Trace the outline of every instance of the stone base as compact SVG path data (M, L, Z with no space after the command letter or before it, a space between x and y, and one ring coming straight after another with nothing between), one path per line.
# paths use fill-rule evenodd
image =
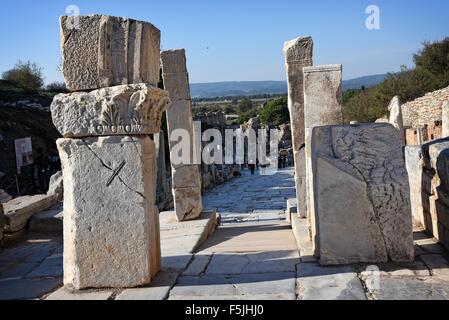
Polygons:
M187 187L185 188L179 188L173 189L174 207L178 221L184 221L193 220L199 217L202 211L202 202L201 187Z
M57 144L63 168L64 190L64 285L71 289L114 287L132 287L148 284L160 269L160 251L159 214L155 202L155 185L156 174L155 147L153 141L148 136L110 136L79 139L58 139Z
M295 167L295 183L296 189L297 209L297 213L300 218L305 218L307 215L307 197L306 174L306 165L305 148L298 151L294 151Z
M297 210L297 199L295 198L289 198L288 200L287 198L287 203L286 208L287 206L286 213L286 222L291 224L292 219L291 216L293 215L297 215L298 211Z
M162 245L162 251L164 256L176 253L193 253L215 230L218 225L218 215L214 209L210 211L203 211L196 220L183 222L178 222L176 214L174 211L161 212L160 218Z

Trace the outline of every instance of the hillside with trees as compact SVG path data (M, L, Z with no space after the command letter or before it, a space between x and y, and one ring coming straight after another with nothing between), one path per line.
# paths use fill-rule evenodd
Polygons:
M403 66L400 72L388 74L385 80L380 84L374 87L368 89L364 88L349 90L344 93L343 100L345 121L372 122L379 118L386 116L388 112L387 108L391 99L398 94L402 103L411 101L427 93L449 86L449 37L437 42L427 42L423 44L423 48L412 57L415 64L415 68L409 69Z

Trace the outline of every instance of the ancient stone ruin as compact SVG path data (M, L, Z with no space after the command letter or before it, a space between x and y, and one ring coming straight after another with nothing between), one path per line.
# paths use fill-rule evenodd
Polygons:
M307 217L312 239L316 234L314 218L315 220L314 208L312 203L313 191L313 166L311 161L313 152L312 145L312 129L317 126L340 124L342 123L342 113L341 100L342 92L341 88L342 78L342 65L324 65L322 66L304 67L304 111L305 137L305 169L307 186L306 190L307 208Z
M422 145L406 147L406 161L411 191L411 210L413 218L417 221L437 239L442 242L445 247L449 249L449 147L449 138L435 140Z
M412 101L405 103L401 106L401 110L407 145L415 145L448 136L443 131L444 122L448 120L444 113L443 106L447 100L449 102L449 87L448 87L429 93Z
M313 41L311 37L298 37L298 38L285 42L284 47L285 63L287 72L288 88L288 104L290 115L290 121L292 136L292 143L295 166L295 181L297 196L297 211L301 217L305 217L307 212L305 162L305 135L304 112L303 75L303 68L313 64Z
M310 180L309 197L313 228L313 237L315 253L321 264L344 264L362 262L412 261L414 257L408 181L403 156L401 136L390 124L361 124L350 126L331 126L313 127L311 135L310 171L314 173Z
M61 18L63 57L63 71L67 86L72 90L90 90L57 95L51 107L53 122L64 138L57 141L63 169L64 191L64 284L70 288L132 287L149 283L160 269L159 211L155 205L156 195L156 152L155 143L148 135L160 132L162 114L169 103L168 93L154 86L159 79L159 54L160 32L152 24L128 19L95 15L80 17L79 30L66 30L66 17Z
M171 160L174 204L176 215L179 221L191 220L196 218L201 214L202 210L201 180L198 165L193 163L196 156L194 145L198 143L195 139L189 85L185 53L184 49L163 51L161 57L163 72L164 87L170 94L171 103L168 107L166 112L168 132L169 137L181 129L187 133L190 140L189 153L186 158L186 162L175 163L175 161ZM172 160L180 156L174 153L174 146L178 143L169 138L169 143Z

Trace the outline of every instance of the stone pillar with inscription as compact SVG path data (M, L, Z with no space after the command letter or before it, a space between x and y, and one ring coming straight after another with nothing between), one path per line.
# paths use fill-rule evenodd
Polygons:
M161 260L159 226L159 214L156 204L156 155L155 144L149 135L160 132L162 115L169 102L168 93L154 86L157 82L159 71L159 31L149 23L121 18L96 15L80 17L77 29L67 30L66 17L61 18L63 57L63 73L67 86L74 92L55 96L51 108L53 123L64 138L56 140L61 160L64 184L64 285L70 289L132 287L148 284L160 269Z
M341 101L342 101L342 64L335 65L323 65L304 68L304 114L306 154L307 203L307 215L309 226L311 239L314 240L316 235L315 220L315 209L313 205L313 180L316 174L312 165L312 159L313 147L311 139L312 128L321 126L342 124L343 120Z
M285 62L286 66L288 83L288 105L290 114L293 151L295 167L295 180L297 203L297 212L300 217L306 217L306 190L305 157L304 110L303 79L303 68L313 64L313 41L311 37L301 37L285 42L284 47Z
M192 220L200 216L202 211L201 178L198 164L195 164L196 154L194 145L196 140L195 138L188 76L186 64L186 58L184 49L162 51L161 56L162 63L164 87L169 93L171 103L167 108L166 112L170 152L172 171L172 189L174 200L175 213L178 221ZM189 153L186 155L179 155L177 146L180 142L185 144L183 150ZM171 139L173 135L177 137L184 133L187 135L179 142ZM174 160L176 158L182 161Z

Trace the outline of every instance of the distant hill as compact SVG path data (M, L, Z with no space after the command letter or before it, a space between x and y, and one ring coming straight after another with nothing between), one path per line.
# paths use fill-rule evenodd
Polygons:
M343 90L355 89L359 89L363 86L367 88L375 86L384 81L387 76L387 74L380 74L376 75L370 75L343 81Z
M284 81L229 81L225 82L201 83L194 83L190 84L190 89L192 98L207 98L233 96L250 96L262 94L280 94L287 93L287 83ZM378 75L371 75L343 81L343 89L345 90L357 88L364 86L368 88L376 85L382 82L385 78L387 74L382 74Z

